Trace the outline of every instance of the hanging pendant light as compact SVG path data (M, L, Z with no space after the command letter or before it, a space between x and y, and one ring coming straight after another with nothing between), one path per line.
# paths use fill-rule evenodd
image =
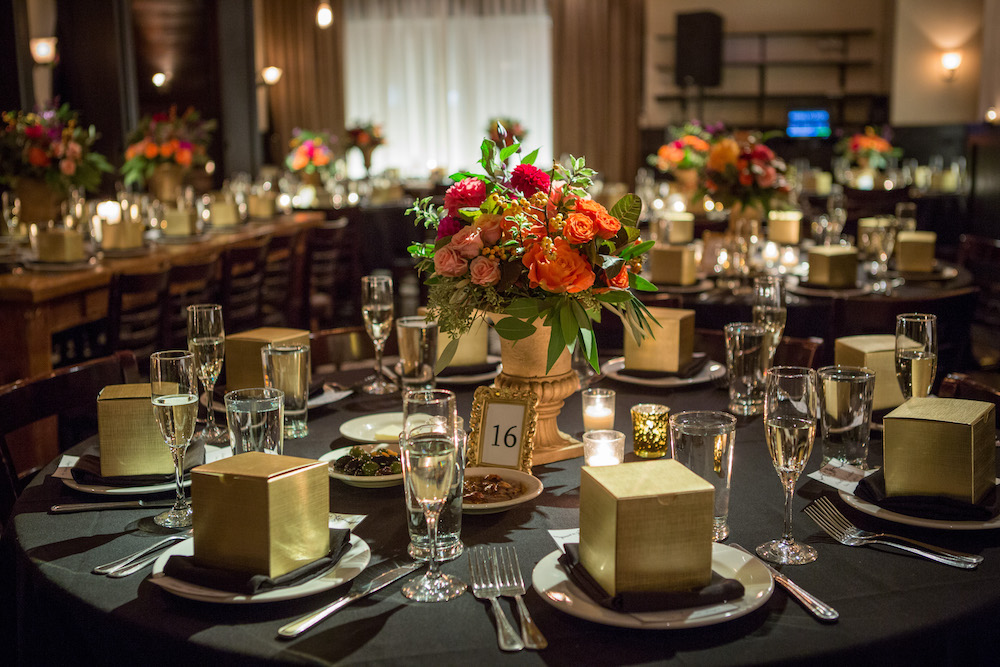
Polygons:
M320 2L317 9L316 20L318 26L323 29L329 28L333 21L333 13L330 4L327 2Z

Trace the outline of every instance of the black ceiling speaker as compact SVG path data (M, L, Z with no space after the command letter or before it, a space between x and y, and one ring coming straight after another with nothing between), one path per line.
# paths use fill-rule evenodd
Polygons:
M719 86L721 82L722 58L722 16L713 12L697 12L694 13L677 14L676 29L675 81L677 86L682 87L690 86L709 87Z

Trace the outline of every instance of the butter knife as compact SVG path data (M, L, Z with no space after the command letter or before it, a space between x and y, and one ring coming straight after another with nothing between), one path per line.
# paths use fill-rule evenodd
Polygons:
M839 613L834 609L803 589L769 564L738 544L732 543L731 546L757 559L771 573L775 580L779 583L811 613L819 619L824 621L835 622L839 617Z
M50 513L66 513L112 509L128 509L149 508L172 507L175 501L171 500L135 500L103 502L58 504L50 507Z
M279 628L278 633L282 638L293 638L301 634L335 612L353 602L377 591L423 566L425 563L421 561L412 561L403 565L393 564L389 570L356 579L349 593L326 606Z

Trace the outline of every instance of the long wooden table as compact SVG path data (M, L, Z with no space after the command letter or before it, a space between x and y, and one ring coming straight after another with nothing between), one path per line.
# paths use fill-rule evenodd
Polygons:
M175 262L185 262L219 252L234 244L261 236L317 226L326 218L320 212L297 212L266 223L252 223L226 233L210 233L197 243L171 244L153 244L148 253L135 257L115 259L103 258L90 269L67 272L45 272L16 268L13 272L0 275L0 384L52 371L51 352L53 334L84 324L97 321L106 316L108 308L108 287L113 274L131 271L146 271Z

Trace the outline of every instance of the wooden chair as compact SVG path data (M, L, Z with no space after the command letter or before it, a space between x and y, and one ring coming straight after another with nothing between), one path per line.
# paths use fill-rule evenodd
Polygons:
M776 350L773 365L778 366L796 366L812 368L818 368L821 362L818 352L824 345L824 339L816 337L810 337L804 338L783 336ZM695 332L695 350L706 353L710 360L725 364L726 358L724 333L722 330L697 328Z
M1000 427L1000 390L978 381L966 374L960 373L950 373L942 380L937 393L940 398L955 398L995 403L996 407L997 426Z
M300 255L300 241L303 232L295 230L290 233L277 234L272 237L267 249L263 282L262 320L265 326L286 327L292 324L298 326L299 314L302 308L300 292L292 287L300 282L296 273L301 270Z
M310 323L310 329L317 330L347 323L353 324L360 322L360 273L359 250L355 232L346 217L325 223L308 231L304 273L307 285L304 291L308 298L304 303L303 321Z
M374 346L363 325L322 330L310 333L311 362L312 370L314 376L338 371L355 362L374 359ZM384 353L389 356L397 353L396 336L389 336Z
M264 270L267 251L271 236L263 236L227 248L222 255L220 299L227 333L236 333L256 328L261 325L262 316Z
M201 303L218 303L217 279L219 268L219 254L215 253L199 259L180 264L172 264L169 273L169 292L167 310L167 322L164 332L163 349L187 349L187 306Z
M974 283L981 289L973 318L974 327L973 353L981 368L1000 368L1000 240L975 235L963 234L960 238L957 261L973 274Z
M168 321L169 269L165 266L154 272L113 274L109 288L107 335L107 347L108 351L129 350L134 351L140 369L147 369L149 356L164 343L165 327Z
M132 351L118 351L111 355L0 387L0 520L5 520L15 499L34 473L56 454L97 433L97 396L106 385L141 382L135 356ZM34 442L23 429L49 417L57 417L57 449L49 443Z

